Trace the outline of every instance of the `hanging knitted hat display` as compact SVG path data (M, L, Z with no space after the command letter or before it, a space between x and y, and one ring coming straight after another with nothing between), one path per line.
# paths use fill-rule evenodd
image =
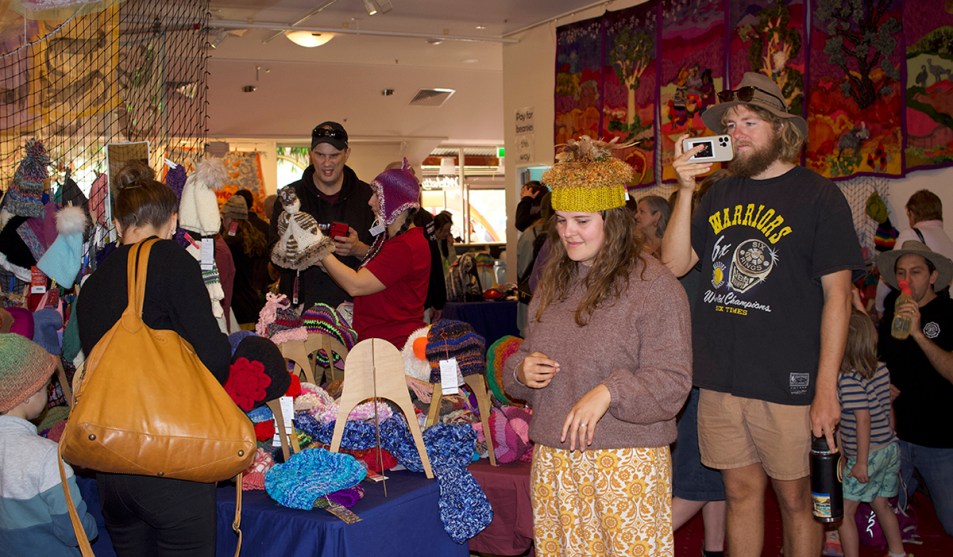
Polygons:
M277 345L292 340L307 340L307 332L300 318L291 306L286 294L276 295L272 293L267 293L265 306L260 310L259 319L256 325L256 333L260 336L268 338Z
M165 176L165 184L175 193L177 198L181 201L182 195L187 179L186 171L184 165L179 164L169 168Z
M440 319L433 323L427 335L426 355L430 366L431 373L430 382L437 383L441 382L440 365L441 360L455 359L460 373L465 377L472 374L483 374L485 369L485 341L483 337L477 334L469 323L454 320Z
M277 266L292 270L303 270L316 264L334 250L334 244L330 239L324 236L313 216L300 210L300 201L293 187L289 186L278 191L278 199L283 209L277 224L278 242L274 245L271 255L271 261Z
M12 181L3 199L3 209L11 214L26 217L37 217L42 216L43 212L42 198L45 186L45 182L49 176L47 168L50 164L50 158L42 142L35 139L30 139L25 146L26 154L16 170Z
M83 255L82 249L84 232L88 224L86 213L82 207L65 207L57 213L56 218L58 236L43 256L37 263L37 267L45 274L65 288L72 288L81 266Z
M218 233L221 226L221 219L215 192L223 186L229 177L222 158L206 157L197 164L194 172L187 178L180 201L179 212L179 226L184 229L205 236L210 236Z

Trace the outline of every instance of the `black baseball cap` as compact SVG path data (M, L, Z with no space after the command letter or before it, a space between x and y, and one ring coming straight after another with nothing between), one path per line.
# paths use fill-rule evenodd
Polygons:
M348 148L348 134L342 125L336 122L331 121L327 121L317 125L312 132L311 150L320 143L327 143L339 150L344 150Z

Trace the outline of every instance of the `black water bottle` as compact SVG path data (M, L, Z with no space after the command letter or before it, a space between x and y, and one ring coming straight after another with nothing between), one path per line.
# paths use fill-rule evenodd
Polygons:
M810 455L810 478L813 509L813 515L818 522L831 523L841 521L843 517L843 495L842 486L838 471L838 463L840 456L839 450L831 451L825 437L813 437Z

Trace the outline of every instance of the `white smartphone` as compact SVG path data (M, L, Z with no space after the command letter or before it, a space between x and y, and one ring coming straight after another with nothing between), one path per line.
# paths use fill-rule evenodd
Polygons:
M704 145L704 148L689 159L696 162L724 162L733 160L733 150L730 136L726 135L719 135L717 136L711 136L688 138L683 141L683 152L686 152L700 145Z

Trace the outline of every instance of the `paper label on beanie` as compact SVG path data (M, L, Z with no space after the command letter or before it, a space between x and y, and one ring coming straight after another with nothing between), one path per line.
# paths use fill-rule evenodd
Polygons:
M30 270L31 279L30 284L30 294L44 294L47 290L47 277L37 266L32 266Z
M214 238L204 238L201 240L200 261L200 266L202 270L209 270L213 269L214 263Z
M357 515L348 509L336 503L331 502L325 509L325 510L338 518L347 524L353 524L361 521L362 519Z
M455 358L440 361L441 391L443 395L454 395L459 393L457 380L458 370L458 365Z
M289 396L283 396L278 399L284 422L283 426L289 438L289 442L291 444L290 437L293 433L292 426L292 422L294 415L293 398ZM278 427L281 427L276 423L275 433L273 437L273 446L277 447L281 446L280 436Z

